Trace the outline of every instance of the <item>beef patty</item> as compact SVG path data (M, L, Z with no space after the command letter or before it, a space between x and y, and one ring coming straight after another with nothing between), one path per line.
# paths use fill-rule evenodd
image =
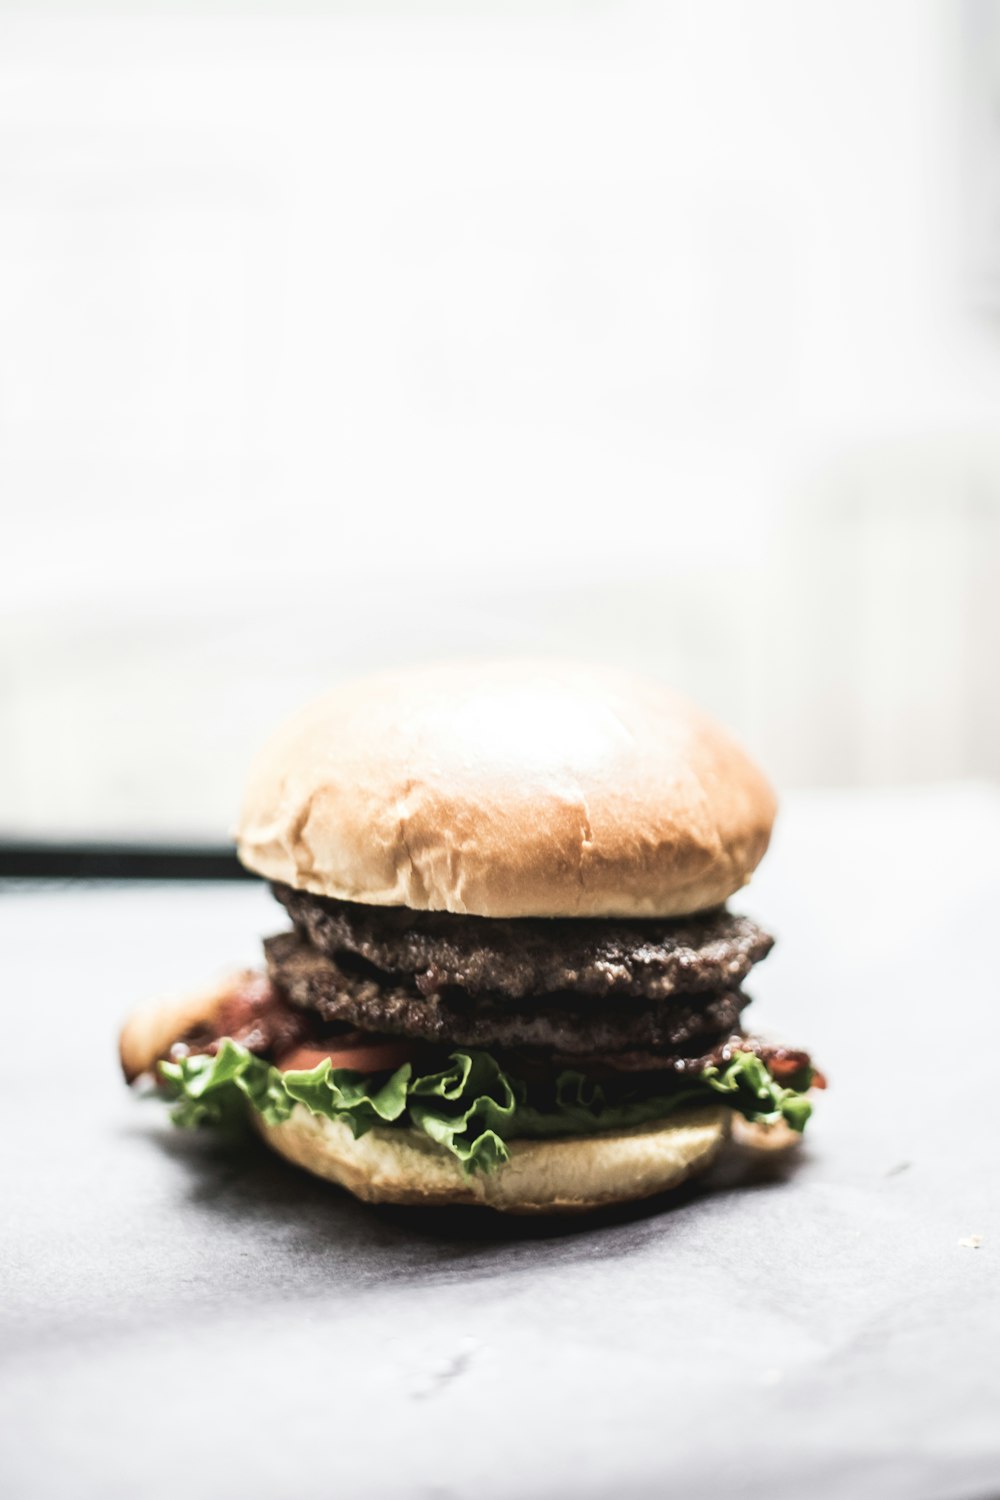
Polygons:
M468 1046L538 1047L573 1056L651 1049L694 1055L710 1050L721 1038L737 1030L740 1013L750 999L734 987L709 996L679 996L669 1001L617 1000L610 1004L562 991L529 1008L515 1008L506 1000L469 996L454 987L423 994L412 978L382 974L359 958L334 960L292 931L267 939L264 944L270 979L293 1004L317 1014L325 1023L348 1022L367 1031Z
M679 919L498 919L446 913L417 912L405 907L376 907L315 896L275 883L271 890L288 911L298 931L321 952L335 960L346 952L366 960L388 975L407 976L426 997L456 985L469 994L516 999L569 991L590 997L629 997L660 1001L673 996L736 990L753 965L767 955L774 939L749 918L720 909Z

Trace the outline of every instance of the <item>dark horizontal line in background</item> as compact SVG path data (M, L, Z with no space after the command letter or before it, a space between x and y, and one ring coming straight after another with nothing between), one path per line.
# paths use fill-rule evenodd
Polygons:
M18 842L0 840L0 878L182 880L236 880L257 878L241 866L231 848L214 846L157 846L96 842L92 843Z

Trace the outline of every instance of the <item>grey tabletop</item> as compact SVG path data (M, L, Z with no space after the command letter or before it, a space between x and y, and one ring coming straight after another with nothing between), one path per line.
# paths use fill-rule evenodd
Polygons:
M780 944L755 978L753 1020L763 1030L810 1046L832 1079L796 1160L733 1156L702 1183L639 1210L590 1223L510 1222L478 1212L368 1209L250 1145L233 1153L209 1136L175 1132L156 1103L131 1097L116 1074L115 1027L135 999L255 959L260 936L285 924L258 886L9 885L0 896L4 966L3 1204L0 1489L7 1497L265 1496L412 1497L795 1496L971 1497L1000 1494L1000 1078L993 1046L998 984L987 934L997 928L1000 794L983 787L789 798L772 852L741 905L776 931Z

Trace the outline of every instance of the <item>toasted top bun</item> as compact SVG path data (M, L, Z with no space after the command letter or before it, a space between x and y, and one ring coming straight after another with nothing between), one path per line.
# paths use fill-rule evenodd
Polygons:
M503 917L675 916L716 906L746 883L767 847L775 810L774 793L761 773L723 728L652 679L569 663L498 662L438 666L349 681L307 707L276 733L253 765L236 835L241 861L264 877L318 894L362 903Z
M343 1186L363 1201L436 1206L455 1204L481 1205L512 1213L578 1212L638 1200L669 1189L710 1165L728 1135L730 1111L724 1107L703 1107L648 1125L588 1136L509 1142L510 1159L493 1172L465 1174L459 1161L417 1130L377 1126L356 1140L345 1121L315 1117L300 1105L284 1123L268 1125L255 1113L252 1120L270 1145L282 1155L314 1174Z

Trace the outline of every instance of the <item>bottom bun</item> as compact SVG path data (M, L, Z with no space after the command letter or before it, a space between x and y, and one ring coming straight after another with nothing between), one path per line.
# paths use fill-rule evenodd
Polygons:
M266 1141L285 1158L319 1176L342 1186L364 1201L433 1206L460 1204L485 1206L512 1213L579 1212L644 1198L674 1187L709 1166L729 1133L730 1110L720 1106L687 1111L670 1120L599 1135L509 1142L510 1160L492 1172L465 1174L459 1161L417 1130L378 1126L356 1140L345 1121L315 1116L299 1105L285 1122L270 1126L255 1114L254 1121Z

